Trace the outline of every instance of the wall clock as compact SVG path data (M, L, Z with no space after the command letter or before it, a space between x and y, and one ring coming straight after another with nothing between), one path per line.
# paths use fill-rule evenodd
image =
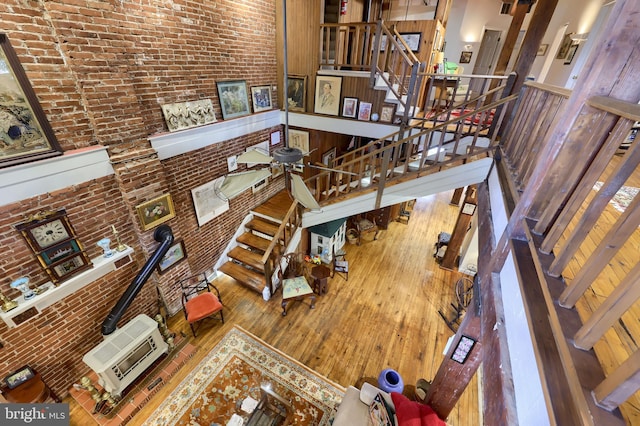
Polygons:
M75 231L68 219L65 209L63 209L58 211L43 211L31 216L28 220L15 226L27 242L39 261L54 283L58 283L80 272L93 267L76 236Z

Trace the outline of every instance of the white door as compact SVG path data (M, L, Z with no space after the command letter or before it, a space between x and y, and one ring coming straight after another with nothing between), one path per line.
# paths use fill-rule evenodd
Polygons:
M473 70L473 74L482 75L490 75L495 68L498 54L498 47L501 37L501 31L485 29L481 44L479 49L478 54ZM475 93L479 93L483 91L482 85L483 81L478 79L473 81L470 88Z

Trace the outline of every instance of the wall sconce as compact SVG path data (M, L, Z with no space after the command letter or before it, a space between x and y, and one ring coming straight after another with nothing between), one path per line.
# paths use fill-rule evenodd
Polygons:
M570 35L570 39L575 42L580 43L586 41L588 37L589 33L581 33L579 34L572 34Z
M464 50L467 51L471 51L473 49L473 45L471 44L468 44L464 45Z

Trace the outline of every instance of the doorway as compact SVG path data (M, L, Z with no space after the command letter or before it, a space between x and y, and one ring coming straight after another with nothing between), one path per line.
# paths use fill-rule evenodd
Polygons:
M495 68L498 52L498 48L501 38L502 31L496 30L485 29L475 64L473 70L473 74L484 75L490 75ZM480 92L482 88L480 87L473 87L470 89L474 92ZM474 84L484 84L478 81Z

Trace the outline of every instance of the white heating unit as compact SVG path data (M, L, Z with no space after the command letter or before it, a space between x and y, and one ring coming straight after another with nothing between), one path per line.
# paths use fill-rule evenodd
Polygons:
M142 313L134 318L124 326L105 337L104 341L85 355L82 360L98 375L100 385L114 396L119 397L126 388L163 354L168 352L168 345L163 339L158 327L158 323Z

